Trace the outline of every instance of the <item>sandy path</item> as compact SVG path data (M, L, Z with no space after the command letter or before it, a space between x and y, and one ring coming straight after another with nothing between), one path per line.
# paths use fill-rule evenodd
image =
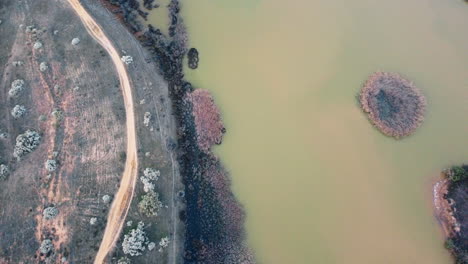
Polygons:
M78 0L67 0L71 5L78 15L89 33L109 54L116 68L122 90L126 113L127 150L126 152L127 156L124 170L119 188L115 196L108 215L107 223L102 242L96 256L94 263L99 264L104 263L105 258L114 246L118 239L124 223L134 192L137 176L137 170L138 164L137 159L135 118L131 85L125 66L121 60L117 51L100 27L83 7Z

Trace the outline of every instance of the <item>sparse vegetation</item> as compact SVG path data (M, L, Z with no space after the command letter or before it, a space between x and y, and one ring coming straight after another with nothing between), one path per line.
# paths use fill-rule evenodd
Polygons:
M370 76L361 91L360 96L361 107L368 116L372 123L383 133L388 136L399 138L407 136L414 132L421 124L423 120L426 106L426 101L420 90L415 87L412 82L405 79L398 74L382 72L377 72Z
M144 230L144 224L143 222L139 222L136 229L132 229L128 234L124 235L124 239L122 243L122 247L124 254L127 254L131 256L140 256L146 250L146 246L149 242L148 238L145 231Z
M49 220L53 219L58 215L59 211L56 207L52 206L48 207L43 210L43 218L47 220Z
M157 216L159 212L159 211L162 207L162 203L159 199L159 194L152 190L144 194L141 198L141 200L138 205L138 208L141 213L149 217L150 216Z
M8 93L10 97L16 97L23 91L24 87L25 81L21 79L17 79L12 82L11 87Z
M23 156L35 150L40 143L41 137L36 131L32 130L27 130L25 133L21 134L16 138L16 142L13 155L18 159L19 159Z
M131 264L131 260L127 257L122 257L118 260L117 264Z

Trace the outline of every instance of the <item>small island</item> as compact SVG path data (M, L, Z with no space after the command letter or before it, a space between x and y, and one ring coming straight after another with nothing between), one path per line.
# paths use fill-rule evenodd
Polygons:
M369 77L362 89L360 93L359 100L363 111L368 114L370 120L383 134L398 139L412 134L421 124L424 118L426 105L426 101L421 91L414 86L413 83L397 74L384 72L376 72Z

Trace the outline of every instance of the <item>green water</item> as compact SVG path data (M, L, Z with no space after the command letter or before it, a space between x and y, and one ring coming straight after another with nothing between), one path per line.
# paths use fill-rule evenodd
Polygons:
M211 90L222 111L227 130L223 145L216 150L231 173L235 193L246 209L248 240L260 263L275 264L341 263L350 264L413 264L417 263L436 264L451 263L449 255L443 248L443 238L432 212L431 183L445 166L467 161L468 111L468 5L459 0L384 1L366 0L349 1L209 0L183 1L183 14L190 34L191 44L201 52L199 70L187 71L188 78L197 87ZM376 70L399 72L413 81L427 96L428 106L426 120L413 136L397 141L385 137L373 128L357 106L355 97L367 77Z

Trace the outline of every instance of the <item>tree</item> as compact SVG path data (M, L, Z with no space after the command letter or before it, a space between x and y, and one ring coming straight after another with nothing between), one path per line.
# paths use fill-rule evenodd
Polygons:
M22 105L15 105L11 111L11 115L15 118L19 118L23 116L26 112L26 108Z
M468 177L468 174L463 167L459 166L455 166L451 168L451 170L448 175L450 180L454 182L456 182L464 179Z
M157 216L159 211L162 207L162 203L159 199L159 194L153 191L149 191L149 192L142 196L142 198L138 205L139 211L147 216Z
M40 142L41 138L41 136L36 131L32 130L27 130L26 132L17 136L13 156L17 158L18 160L23 156L31 152L36 149Z
M12 82L11 87L9 91L9 96L14 97L16 97L23 91L25 82L21 79L17 79Z
M160 175L160 171L152 168L146 168L143 172L143 176L140 177L140 179L144 186L143 185L144 189L145 192L154 191L155 186L154 181L157 181Z
M124 241L123 239L122 247L124 254L127 254L131 256L140 256L146 250L146 246L149 242L145 231L144 230L144 224L143 222L139 222L136 229L132 229L129 233L124 236Z

